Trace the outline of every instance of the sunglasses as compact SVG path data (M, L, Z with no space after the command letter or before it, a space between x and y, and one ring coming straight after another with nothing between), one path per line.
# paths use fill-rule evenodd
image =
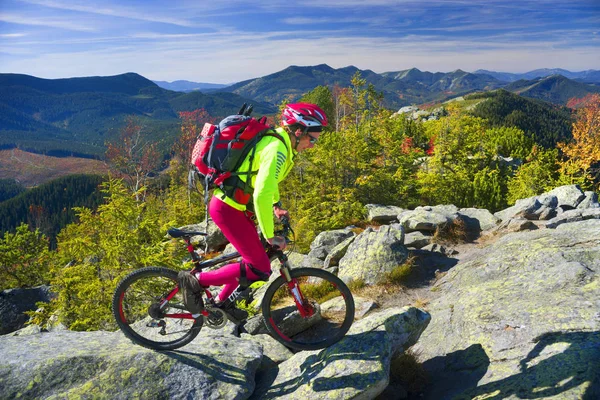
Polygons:
M310 138L309 140L311 144L315 144L317 142L318 138L318 137L311 136L309 132L321 132L322 130L323 129L319 126L320 127L308 127L305 132L308 137Z

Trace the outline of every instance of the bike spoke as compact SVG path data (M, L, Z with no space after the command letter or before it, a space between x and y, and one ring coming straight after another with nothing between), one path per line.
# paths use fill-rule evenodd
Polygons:
M304 350L322 348L330 345L341 339L349 328L354 316L354 304L350 293L346 286L334 276L325 271L312 269L299 269L293 271L294 279L289 283L280 278L273 283L265 296L267 304L263 305L263 314L269 329L274 336L283 343L292 348Z

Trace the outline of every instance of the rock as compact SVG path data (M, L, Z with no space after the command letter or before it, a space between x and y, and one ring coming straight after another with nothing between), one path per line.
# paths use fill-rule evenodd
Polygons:
M436 243L432 243L420 249L424 251L435 252L448 256L454 255L459 253L455 250L446 248L446 247Z
M24 312L29 311L34 311L38 309L36 302L49 302L54 296L50 290L49 286L44 285L32 288L18 289L10 289L0 292L0 335L7 334L18 330L24 327L26 322L29 320L29 316Z
M405 209L395 206L373 204L366 204L367 214L367 221L369 221L383 224L387 224L392 222L397 221L397 216L402 213Z
M384 279L386 274L404 263L408 257L408 251L406 247L402 245L404 238L404 232L401 227L383 226L378 231L368 228L359 235L350 245L344 257L340 260L338 276L343 280L347 282L353 280L363 279L368 284L374 284Z
M288 360L265 372L257 383L257 387L251 399L256 400L278 399L285 400L296 399L300 400L337 399L359 399L366 400L373 399L387 387L389 380L389 369L392 350L386 332L377 331L354 335L349 335L333 346L319 351L301 351Z
M466 260L452 268L439 282L442 295L428 305L433 320L414 347L435 385L427 399L473 398L597 398L599 385L600 357L600 237L600 220L588 220L560 225L556 228L508 234L486 247L479 250Z
M579 204L586 196L578 185L566 185L554 189L546 193L548 195L553 195L557 197L558 207L566 206L571 209L576 208Z
M378 307L374 301L357 296L353 296L355 305L355 319L361 319L368 313ZM340 296L324 302L321 306L321 313L327 317L327 313L330 312L341 311L345 309L345 304L343 298Z
M529 230L535 230L539 228L533 221L523 218L513 218L502 222L498 227L492 231L500 231L505 233L510 232L517 232Z
M329 249L327 249L324 247L317 247L315 248L310 250L308 257L320 260L322 262L327 257Z
M412 212L404 213L400 218L400 223L404 228L406 232L420 231L433 232L438 228L449 223L456 218L458 209L452 205L443 205L434 207L428 206L415 208Z
M330 252L323 263L323 267L327 269L333 267L338 266L341 259L345 255L350 244L354 241L356 236L353 236L348 238L341 243L334 247Z
M407 113L411 114L414 112L419 110L419 108L415 106L404 106L397 111L396 114L403 114Z
M41 327L37 325L33 324L35 325L28 325L28 326L18 330L14 332L12 332L11 336L25 336L38 334L42 332Z
M524 218L530 220L549 219L556 215L556 211L555 210L558 205L558 198L553 195L542 195L530 197L531 198L517 200L514 206L498 212L493 215L504 221L517 218Z
M264 316L260 313L248 319L244 325L244 329L251 335L255 335L268 334L265 324Z
M316 257L314 257L309 254L309 255L305 256L302 261L301 267L308 268L316 268L320 269L324 267L324 262L323 260Z
M578 209L570 210L566 211L552 219L547 222L546 225L547 228L555 228L563 224L592 219L600 219L600 208L586 208L584 209Z
M579 209L596 208L600 208L600 206L597 193L590 191L586 191L585 193L584 191L585 197L582 201L581 201L577 207Z
M240 337L243 339L250 340L260 345L263 350L263 355L259 369L259 371L275 367L278 364L292 357L293 353L289 349L269 335L267 334L251 335L243 332Z
M324 260L327 254L336 246L341 243L345 240L356 235L349 229L339 229L337 230L325 231L320 233L313 241L310 246L312 252L317 249L324 249L326 255L318 258Z
M414 231L416 232L411 232L405 235L404 244L406 247L410 247L420 249L430 244L432 237L431 235L426 235L419 231Z
M185 231L192 231L207 232L208 236L202 236L200 235L192 237L192 244L199 246L203 251L208 242L208 251L211 252L220 251L224 249L229 242L218 227L210 219L208 226L208 231L206 228L206 219L202 223L198 224L187 225L179 228Z
M421 310L406 307L389 309L367 317L361 321L355 322L350 331L341 341L323 350L299 352L276 368L267 371L258 384L252 399L347 399L373 399L387 387L389 380L389 367L393 354L406 348L415 342L429 321L429 315Z
M2 398L102 398L119 399L142 398L171 398L175 399L198 398L208 399L217 398L239 399L248 398L254 390L254 376L262 357L261 347L252 341L232 337L214 338L198 338L176 352L156 352L133 344L120 333L99 332L79 332L65 331L18 337L7 336L0 338L0 377Z
M464 217L463 219L465 222L468 229L476 232L490 230L497 226L501 221L501 219L495 216L489 211L487 209L467 208L463 208L458 210L458 214Z
M347 335L359 335L357 334L373 331L386 331L391 342L392 348L392 355L395 357L407 349L415 344L431 320L431 315L427 312L415 307L392 307L370 315L359 321L355 321Z

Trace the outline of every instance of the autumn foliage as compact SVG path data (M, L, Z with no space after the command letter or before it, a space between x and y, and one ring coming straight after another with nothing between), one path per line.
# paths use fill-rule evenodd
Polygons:
M572 102L582 105L577 111L576 121L573 125L573 140L567 143L559 143L558 147L564 154L566 159L561 165L561 171L565 174L571 176L575 179L580 176L585 182L573 182L576 183L581 183L585 185L586 181L592 185L598 185L600 178L600 95L595 94L587 96L579 101Z

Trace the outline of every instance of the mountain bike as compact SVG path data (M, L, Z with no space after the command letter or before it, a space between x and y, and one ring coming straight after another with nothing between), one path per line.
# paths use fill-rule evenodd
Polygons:
M230 321L239 326L246 322L248 305L252 296L241 303L237 297L250 291L240 285L228 299L230 307L217 306L209 288L204 288L201 314L194 316L185 307L177 282L177 271L162 267L145 267L130 273L118 285L113 297L112 310L118 326L129 339L142 346L156 350L173 350L190 343L199 333L203 326L220 330ZM339 341L348 331L354 320L354 302L352 294L346 284L332 273L319 268L291 268L286 252L268 244L263 237L263 243L270 260L279 259L279 275L275 280L270 279L260 305L264 326L269 334L284 345L295 350L315 350L327 347ZM195 251L190 238L199 235L207 236L205 232L191 232L173 228L168 231L169 236L184 240L194 266L190 272L194 273L240 258L237 252L205 260ZM293 233L288 220L283 219L283 228L275 234L287 238Z

